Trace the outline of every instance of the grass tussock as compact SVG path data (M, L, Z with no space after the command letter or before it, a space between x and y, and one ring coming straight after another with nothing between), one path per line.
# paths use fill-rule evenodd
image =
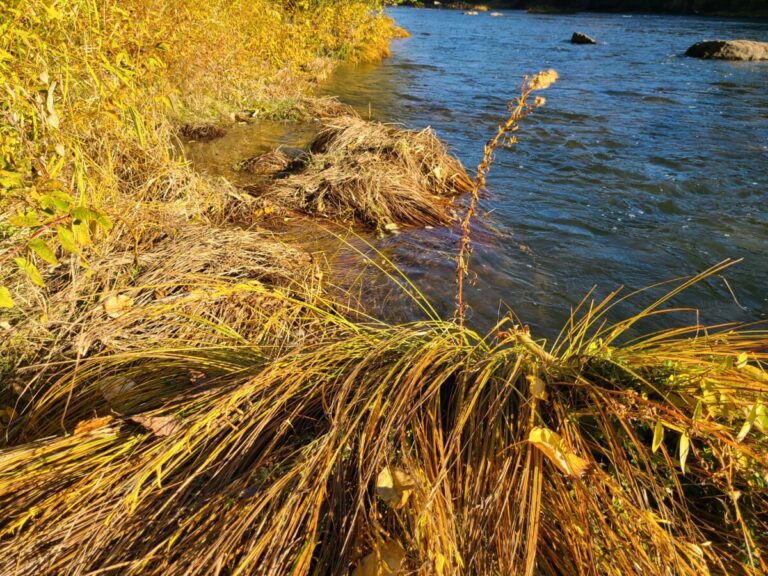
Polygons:
M491 574L760 574L764 569L768 511L765 404L768 394L764 332L692 328L659 333L618 346L615 340L655 307L613 326L602 321L611 300L585 305L552 346L545 348L512 322L502 323L493 337L483 338L452 323L430 322L407 326L345 326L342 335L301 347L270 364L260 360L260 347L242 339L217 348L168 351L143 349L138 356L105 358L66 379L58 393L98 387L105 374L130 374L138 386L156 386L171 363L195 369L199 383L152 410L95 420L86 404L76 408L84 422L70 433L0 452L0 501L5 512L0 523L0 571L21 575L37 573L82 574L103 570L132 574L362 574L385 561L398 573ZM328 311L324 321L341 326L345 320Z
M46 275L47 290L34 293L13 285L14 290L44 303L44 313L17 311L0 345L3 360L4 404L20 415L27 414L64 374L93 356L136 353L148 346L211 346L236 334L257 338L263 348L276 349L301 340L297 335L309 329L301 324L311 322L310 312L298 310L318 300L321 272L309 255L278 242L267 233L191 224L181 221L175 228L169 223L142 247L128 246L90 260L87 272L74 267L54 269ZM55 416L63 407L57 404L43 430L50 432L61 429ZM224 332L214 328L221 324L228 326ZM299 301L292 301L296 293L303 295ZM95 410L100 402L90 402Z
M264 167L272 179L251 189L253 194L278 206L351 223L360 223L378 230L392 230L400 226L441 225L451 221L451 197L471 191L472 182L460 162L449 154L445 146L430 130L410 131L376 122L365 121L354 114L326 120L325 126L311 144L309 157L303 163L291 162L279 151L252 160L251 165ZM284 169L272 170L282 164Z

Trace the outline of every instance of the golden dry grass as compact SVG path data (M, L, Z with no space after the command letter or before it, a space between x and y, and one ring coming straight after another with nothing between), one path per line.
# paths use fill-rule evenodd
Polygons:
M113 416L67 428L74 433L0 451L0 499L5 513L0 523L0 569L17 574L84 574L101 570L132 574L340 574L376 564L375 551L402 565L403 574L670 574L762 574L768 506L765 417L748 419L768 395L768 375L762 370L768 333L693 327L652 335L622 347L614 342L637 318L607 327L600 321L611 301L585 304L555 345L545 350L520 327L505 322L487 339L449 323L430 322L398 327L349 325L331 312L325 318L341 332L266 363L259 346L242 339L220 347L169 351L144 348L138 355L97 359L62 388L97 389L107 374L128 374L138 389L158 387L170 367L195 369L202 381L147 412L115 411L105 402L99 412L78 408L80 416Z
M12 224L2 230L0 258L22 254L41 266L42 287L3 262L2 286L10 287L16 307L3 311L0 480L0 573L17 575L154 574L371 574L385 562L398 572L416 574L764 574L768 530L768 374L768 333L761 328L692 326L630 339L627 332L665 304L664 298L617 325L604 320L616 299L584 303L549 347L507 318L488 336L437 318L428 302L421 302L427 321L392 327L324 297L311 259L263 234L224 226L253 200L227 184L196 175L173 151L174 119L197 123L251 106L247 101L301 92L337 57L363 58L384 53L375 40L392 27L361 2L44 2L20 0L0 5L2 33L2 214ZM481 186L469 177L433 135L364 122L331 104L307 165L264 188L264 197L305 211L378 227L446 222L448 197ZM28 242L44 238L56 249L57 263L42 267L44 251ZM72 251L56 243L60 226L78 237ZM51 204L62 192L80 211ZM673 296L705 274L673 287ZM27 226L30 209L44 221Z
M359 223L378 230L392 230L400 226L441 225L451 222L451 198L470 191L473 184L460 162L448 152L445 146L430 130L410 131L377 122L366 121L354 114L325 119L325 125L310 146L310 154L304 163L285 164L285 170L273 174L274 178L251 189L252 194L275 205L350 223ZM264 164L278 157L272 154L253 161Z

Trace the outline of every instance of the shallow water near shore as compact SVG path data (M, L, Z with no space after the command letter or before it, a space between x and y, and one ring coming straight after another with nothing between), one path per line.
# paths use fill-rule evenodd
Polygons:
M743 262L687 291L673 303L699 309L702 323L763 320L768 314L768 63L734 63L696 60L681 56L688 46L701 39L725 37L768 41L768 22L688 17L585 14L552 17L508 10L503 17L465 16L460 11L395 8L389 14L413 36L393 43L393 56L381 63L341 68L324 90L373 118L417 128L432 126L469 168L479 161L483 145L505 116L505 102L516 94L522 75L552 66L562 78L546 95L548 104L523 125L518 146L499 152L488 181L489 195L482 201L488 230L476 232L472 268L477 277L469 296L473 326L485 330L510 308L541 335L551 336L562 326L572 307L595 285L599 297L621 285L634 289L700 271L726 258L744 258ZM408 231L377 243L446 315L453 309L455 231L437 229ZM598 46L573 46L567 41L577 29L598 38ZM613 318L638 309L642 300L618 309ZM695 315L654 320L659 328ZM408 309L388 310L397 319L412 317Z

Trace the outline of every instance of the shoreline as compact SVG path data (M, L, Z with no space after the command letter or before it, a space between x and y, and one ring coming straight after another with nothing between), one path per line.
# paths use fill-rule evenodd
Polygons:
M634 324L657 313L680 291L727 268L728 261L671 287L668 295L613 326L604 320L614 301L582 302L557 341L547 344L508 315L487 335L464 325L460 288L469 251L469 220L495 146L516 130L516 122L545 102L531 95L558 79L551 69L524 80L519 105L489 145L474 180L434 135L365 121L338 102L308 97L309 79L328 69L329 56L383 55L387 22L371 17L369 5L354 1L272 12L222 1L214 6L187 3L184 19L157 6L84 3L64 14L41 2L10 33L40 38L30 54L0 44L14 60L13 129L1 133L9 161L2 168L4 236L0 353L0 573L18 576L112 573L166 576L217 574L382 574L662 573L671 565L686 573L750 573L768 569L768 492L768 329L689 326L627 339ZM458 250L458 318L443 318L390 262L382 264L423 313L424 321L390 325L326 291L322 263L264 230L263 221L295 210L378 231L451 222L450 200L461 194L471 198ZM197 171L172 151L180 127L194 140L223 137L212 117L235 122L280 117L320 117L322 126L305 153L278 149L241 158L236 165L250 176L244 187ZM180 28L172 48L152 25L164 17ZM106 30L117 44L96 55L91 40ZM39 61L66 62L67 69L37 70ZM68 43L75 29L89 49ZM309 236L320 221L307 219Z
M727 10L697 11L675 10L653 10L643 9L640 5L623 8L591 8L570 4L561 7L551 4L543 3L539 4L523 2L513 0L511 1L492 1L480 3L472 2L445 2L438 6L428 2L417 1L400 3L399 6L429 9L460 10L458 11L475 10L479 6L488 10L503 10L519 12L526 12L533 15L541 15L564 16L580 14L625 14L655 16L678 16L755 20L768 20L768 10L757 11L751 10L739 10L735 11Z

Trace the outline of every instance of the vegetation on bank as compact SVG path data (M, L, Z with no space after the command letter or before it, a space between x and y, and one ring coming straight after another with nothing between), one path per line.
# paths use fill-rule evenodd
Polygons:
M544 344L510 317L485 336L464 325L462 298L456 319L441 319L407 278L397 277L425 320L394 327L330 296L317 262L258 228L261 197L196 173L177 153L177 133L216 134L204 121L257 113L306 99L306 92L337 58L382 56L393 26L363 2L94 2L19 0L0 5L2 196L0 356L0 573L7 574L420 574L668 574L763 574L768 568L765 552L768 542L768 332L757 327L687 327L633 338L628 335L639 321L660 314L667 298L643 305L635 316L611 325L605 316L621 295L582 304L556 341ZM514 144L519 119L545 103L532 93L557 77L549 72L528 78L472 181L432 134L401 131L347 115L330 118L299 173L284 175L279 197L299 198L297 208L386 227L393 220L424 224L422 209L405 203L405 189L419 189L438 197L470 190L473 198L464 221L457 273L460 287L469 267L469 220L497 144ZM254 170L286 163L276 152L247 164ZM327 177L333 165L364 180ZM701 277L669 284L672 297ZM307 205L308 190L323 192ZM315 101L303 110L329 109ZM317 198L333 207L319 211Z
M490 0L481 4L482 6L500 9L521 9L539 13L569 13L581 11L606 12L624 12L717 15L768 18L768 9L762 0ZM475 9L478 3L459 0L441 0L439 7L454 8L465 10ZM429 7L435 7L434 1L414 0L395 0L392 4L402 4Z
M102 235L110 229L114 214L124 213L122 203L174 198L187 202L190 184L196 188L194 210L202 214L214 208L202 182L191 183L189 172L174 155L172 143L178 121L212 118L218 120L244 110L266 113L286 100L295 101L305 95L309 86L323 78L337 59L376 59L388 54L387 41L395 29L390 21L373 13L367 2L185 2L43 2L16 0L0 5L0 72L4 89L0 101L3 123L0 135L0 185L4 226L1 239L5 259L12 258L34 283L41 284L35 259L54 265L56 249L84 257L92 235ZM3 305L9 305L15 294L3 280Z

